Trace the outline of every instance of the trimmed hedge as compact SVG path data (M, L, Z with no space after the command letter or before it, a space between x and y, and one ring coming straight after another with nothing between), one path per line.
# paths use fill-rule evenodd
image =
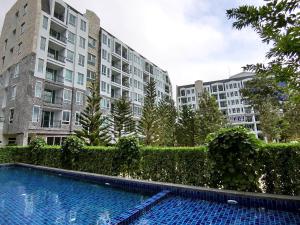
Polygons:
M89 172L108 175L130 176L135 178L148 180L200 186L208 187L210 182L210 174L211 164L208 158L208 152L207 147L202 146L193 148L187 147L178 148L174 147L168 147L164 148L158 147L144 147L140 148L140 158L137 170L132 174L121 170L116 173L115 168L125 168L117 165L118 148L114 147L89 147L85 146L78 154L78 162L75 166L67 169L72 169ZM300 144L265 144L260 146L258 153L260 169L256 172L260 174L261 180L261 191L269 193L279 194L300 195ZM32 153L30 147L10 147L0 148L0 163L19 162L61 168L65 168L61 161L61 157L62 151L60 146L45 146L40 151L37 158Z

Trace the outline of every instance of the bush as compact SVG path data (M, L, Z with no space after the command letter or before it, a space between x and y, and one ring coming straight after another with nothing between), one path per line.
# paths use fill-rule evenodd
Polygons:
M63 142L61 150L62 150L61 157L61 163L63 168L68 169L76 169L80 166L78 164L79 162L79 155L83 150L84 144L83 140L82 140L76 136L69 136Z
M241 127L234 127L232 128L224 128L213 134L208 139L208 158L211 162L210 179L210 186L216 188L222 188L243 191L259 191L259 167L257 154L258 150L258 142L255 136L246 129Z
M117 145L115 158L114 165L114 171L118 174L123 173L123 175L127 175L136 176L139 170L139 164L141 156L139 148L137 139L136 138L132 136L127 136L129 137L123 137L119 138Z
M44 139L40 137L34 137L36 138L32 139L29 146L30 146L31 154L31 160L33 164L38 164L40 161L41 156L42 152L43 151L41 151L44 146L46 146L46 143Z

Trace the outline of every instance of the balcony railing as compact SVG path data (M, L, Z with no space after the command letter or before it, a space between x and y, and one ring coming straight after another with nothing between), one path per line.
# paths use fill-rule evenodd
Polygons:
M48 95L44 95L43 98L44 103L56 105L62 105L63 102L63 98L59 97L55 97Z
M112 77L111 81L118 84L121 84L121 79L116 78Z
M65 36L58 33L52 30L50 30L50 36L54 38L59 41L64 42L62 43L67 43L67 38Z
M49 52L48 53L48 57L55 60L60 62L65 63L65 57L60 55L55 55Z
M61 128L61 121L50 121L47 123L44 122L46 121L42 122L41 127L46 128Z
M54 17L58 19L63 22L64 22L64 15L54 12Z
M46 80L49 81L59 84L63 84L64 82L64 77L53 74L49 72L47 72L46 75Z

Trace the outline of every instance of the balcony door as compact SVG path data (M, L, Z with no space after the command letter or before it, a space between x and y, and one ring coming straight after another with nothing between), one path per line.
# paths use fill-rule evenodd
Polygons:
M50 128L54 126L54 112L47 111L43 111L42 116L42 127Z

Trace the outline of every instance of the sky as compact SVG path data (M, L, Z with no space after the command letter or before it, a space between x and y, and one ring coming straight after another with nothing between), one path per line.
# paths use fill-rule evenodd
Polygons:
M263 0L83 0L64 0L83 14L86 8L92 10L101 18L101 26L112 34L147 58L161 68L168 71L173 87L173 95L177 85L182 85L194 83L197 80L209 81L228 78L228 77L237 73L242 72L242 66L253 63L264 62L265 56L268 46L262 43L257 34L250 29L236 30L232 28L232 19L230 22L226 17L226 9L233 8L243 4L254 5L259 5L263 3ZM9 8L14 4L15 0L0 0L0 28L2 28L4 17Z

